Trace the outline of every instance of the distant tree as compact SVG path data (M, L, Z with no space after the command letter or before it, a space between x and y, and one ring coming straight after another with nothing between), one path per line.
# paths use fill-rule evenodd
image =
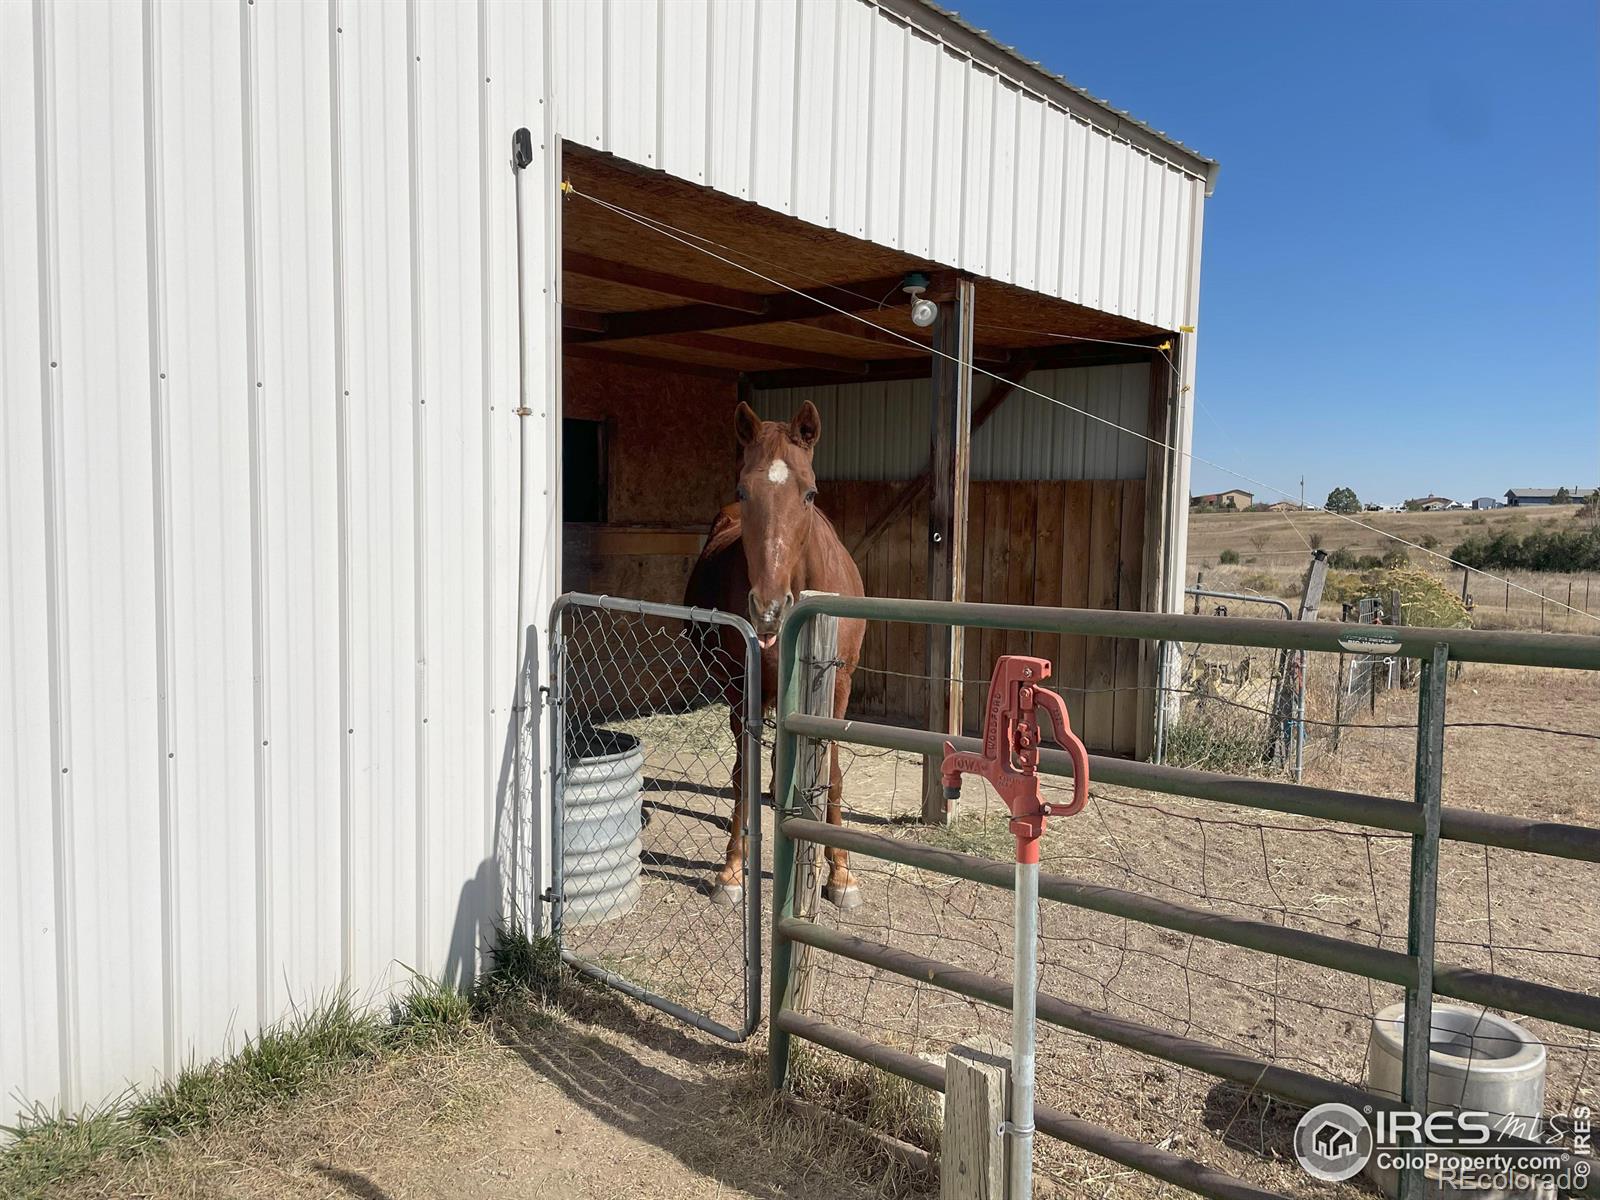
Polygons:
M1411 499L1404 502L1403 509L1408 512L1416 512L1423 511L1423 506L1421 501L1416 499Z
M1353 489L1341 486L1334 489L1328 495L1325 506L1328 511L1347 514L1361 511L1361 505Z
M1250 535L1249 540L1258 553L1263 553L1270 539L1270 534L1264 530Z
M1331 552L1328 559L1328 563L1331 568L1339 570L1353 570L1357 568L1358 562L1357 556L1347 547L1339 547Z
M1237 505L1236 498L1230 495L1225 498L1224 508L1233 511L1237 511Z
M1324 539L1320 532L1314 532L1309 535L1309 541L1310 545L1313 550L1318 550L1322 548Z
M1562 485L1557 491L1553 499L1553 503L1562 505L1572 503L1572 497L1568 488Z
M1420 545L1425 549L1436 549L1440 543L1438 537L1430 533L1424 535L1418 539Z
M1219 556L1219 563L1226 565L1238 564L1240 561L1239 553L1235 550L1231 549L1224 549Z

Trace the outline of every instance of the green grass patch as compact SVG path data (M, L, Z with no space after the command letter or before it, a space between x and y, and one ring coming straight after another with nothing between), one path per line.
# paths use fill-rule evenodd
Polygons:
M13 1140L0 1151L0 1196L34 1197L53 1184L80 1176L106 1155L132 1156L147 1147L151 1139L124 1116L124 1100L120 1097L100 1108L67 1115L38 1105L25 1112L14 1126L0 1126L0 1133Z
M549 1004L571 983L572 973L561 960L559 949L553 939L545 936L530 936L519 927L505 926L497 930L495 944L490 955L490 968L478 981L473 994L473 1009L478 1016L488 1016L509 999L531 999L541 1004Z
M1259 773L1262 769L1264 754L1264 726L1260 721L1246 722L1196 713L1188 713L1168 725L1165 734L1163 761L1166 765L1235 774Z
M341 995L332 996L253 1036L231 1057L192 1065L150 1090L126 1093L98 1108L71 1115L38 1107L27 1112L14 1127L0 1127L10 1142L0 1147L0 1196L32 1196L90 1172L102 1160L158 1151L167 1140L211 1128L226 1120L283 1104L337 1073L359 1069L397 1055L435 1049L468 1038L488 1012L485 997L532 993L545 1000L559 974L559 956L548 940L504 934L496 947L493 968L469 994L417 974L406 991L391 1001L386 1017Z

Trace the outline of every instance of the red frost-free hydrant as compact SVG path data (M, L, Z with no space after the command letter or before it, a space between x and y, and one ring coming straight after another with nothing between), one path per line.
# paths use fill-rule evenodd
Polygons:
M987 698L982 755L959 751L947 740L941 771L947 798L958 797L963 774L974 773L987 779L1007 805L1016 842L1011 1106L1007 1128L1008 1142L1006 1196L1013 1199L1031 1197L1037 979L1039 844L1047 816L1068 816L1079 812L1088 801L1088 756L1082 741L1073 734L1062 698L1042 686L1053 670L1046 659L1005 654L996 661ZM1068 805L1052 805L1041 801L1037 771L1041 735L1038 714L1041 709L1049 715L1055 740L1070 756L1073 769L1073 798Z
M1038 864L1038 843L1047 816L1072 816L1085 806L1088 796L1088 757L1082 741L1073 734L1062 698L1042 686L1053 670L1048 659L1006 654L996 660L987 698L982 755L958 751L947 740L941 775L948 799L959 797L962 774L974 773L987 779L1007 806L1017 844L1017 862ZM1070 755L1073 765L1073 799L1068 805L1041 802L1037 772L1041 734L1038 716L1040 709L1049 714L1055 741Z

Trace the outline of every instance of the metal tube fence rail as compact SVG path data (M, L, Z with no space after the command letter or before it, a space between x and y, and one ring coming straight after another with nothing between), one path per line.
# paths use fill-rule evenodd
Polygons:
M812 817L795 770L802 745L831 741L931 755L943 754L944 734L845 720L803 711L800 642L818 616L1157 640L1190 640L1306 651L1392 654L1421 660L1414 801L1091 756L1089 773L1096 781L1412 835L1407 953L1046 874L1040 879L1040 898L1405 987L1404 1066L1399 1103L1341 1083L1284 1067L1040 993L1037 1002L1040 1020L1227 1080L1301 1106L1337 1101L1375 1110L1426 1111L1433 994L1511 1010L1586 1031L1600 1032L1600 996L1435 960L1434 933L1440 840L1506 848L1577 861L1600 862L1600 829L1442 807L1446 668L1451 660L1600 671L1600 637L1269 620L808 595L790 613L782 626L774 793L778 809L775 844L769 1043L772 1086L785 1087L792 1038L798 1036L927 1086L942 1090L940 1068L807 1015L791 990L795 948L830 953L1002 1008L1011 1002L1007 982L818 925L800 915L795 884L795 843L832 847L1000 888L1012 887L1011 864L825 823ZM1206 1196L1230 1198L1268 1194L1237 1178L1109 1131L1039 1108L1034 1123L1038 1130ZM1071 778L1068 755L1044 750L1039 773ZM1424 1194L1420 1169L1400 1177L1404 1200ZM978 739L951 737L957 749L977 749Z

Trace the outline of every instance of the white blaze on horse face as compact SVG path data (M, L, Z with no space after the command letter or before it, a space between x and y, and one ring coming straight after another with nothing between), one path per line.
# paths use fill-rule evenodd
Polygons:
M789 479L789 469L782 458L774 458L767 471L767 479L774 484L783 484Z

